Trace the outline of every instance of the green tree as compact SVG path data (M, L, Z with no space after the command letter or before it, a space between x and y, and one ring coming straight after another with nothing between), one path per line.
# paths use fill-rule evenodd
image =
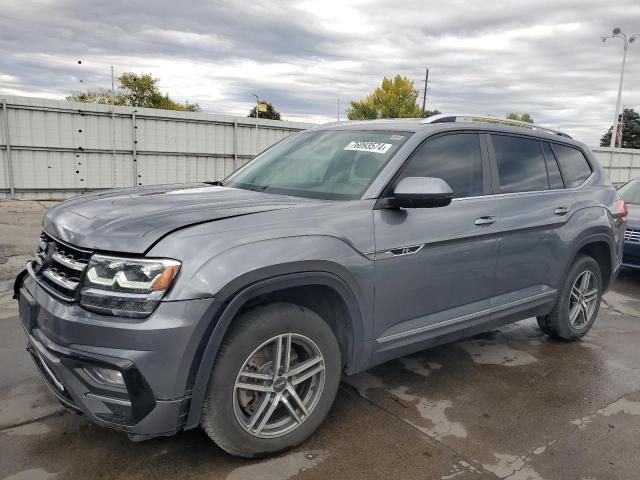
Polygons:
M422 118L428 118L428 117L441 114L441 113L443 113L436 109L432 110L424 110L426 111L422 114Z
M415 118L421 116L421 109L416 103L419 92L414 86L414 82L405 77L397 75L392 79L384 77L381 86L377 88L371 93L359 101L352 101L351 106L347 111L347 115L350 120L388 118Z
M279 112L275 109L271 103L262 100L258 103L266 104L266 108L267 108L266 112L260 110L258 117L260 118L276 120L281 120L281 116ZM256 105L249 111L248 117L256 117Z
M113 103L116 105L184 111L189 111L193 112L200 111L200 106L196 103L191 105L188 101L184 104L173 101L168 94L162 94L157 85L159 80L155 78L150 74L136 74L132 72L126 72L118 77L119 83L118 89L113 96ZM112 104L112 94L110 90L102 89L97 89L80 92L75 92L66 98L67 100L87 103Z
M512 120L520 121L528 123L534 123L534 120L529 113L523 113L522 115L518 115L518 114L513 112L506 115L506 118Z
M640 114L631 108L625 108L623 115L622 146L624 148L631 148L640 149ZM608 147L610 144L613 127L611 126L608 130L602 137L599 145Z

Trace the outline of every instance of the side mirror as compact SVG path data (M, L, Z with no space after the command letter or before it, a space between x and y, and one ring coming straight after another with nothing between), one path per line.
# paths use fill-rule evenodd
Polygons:
M397 207L406 208L423 208L442 207L450 204L454 196L453 191L446 181L440 178L424 177L406 177L399 182L394 189L393 198L393 205Z

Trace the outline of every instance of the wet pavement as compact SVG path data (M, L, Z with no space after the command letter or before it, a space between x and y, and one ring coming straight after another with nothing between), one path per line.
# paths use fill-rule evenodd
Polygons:
M311 439L296 449L273 458L256 461L235 458L220 450L199 430L133 444L124 435L97 427L77 416L63 412L44 386L24 349L24 340L11 294L12 278L30 257L37 241L40 219L49 202L0 202L0 439L0 479L66 479L70 478L133 479L169 478L206 479L261 479L379 478L553 480L637 479L640 468L640 349L640 275L624 274L605 298L596 324L584 341L567 343L551 340L540 333L533 319L381 365L356 376L345 378L329 418Z

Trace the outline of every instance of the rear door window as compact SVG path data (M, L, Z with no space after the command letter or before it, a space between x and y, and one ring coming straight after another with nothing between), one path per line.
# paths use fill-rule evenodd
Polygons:
M564 184L561 173L554 155L549 144L545 142L541 145L543 145L543 151L544 151L549 181L551 189L564 189Z
M562 172L567 189L568 188L576 187L582 184L591 175L592 171L590 165L582 152L574 148L554 143L552 147L554 151Z
M510 193L549 190L549 183L542 148L538 140L512 136L491 134L498 171L500 187L500 193Z

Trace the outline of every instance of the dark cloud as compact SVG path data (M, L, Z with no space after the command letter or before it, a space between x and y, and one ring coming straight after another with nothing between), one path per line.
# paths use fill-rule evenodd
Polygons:
M509 1L452 1L444 2L369 0L316 0L175 2L166 0L143 1L47 0L35 2L4 0L0 22L0 93L61 97L84 87L109 87L109 65L115 65L116 73L127 71L149 72L161 79L161 87L179 100L197 101L209 111L245 114L252 105L254 92L275 104L285 118L318 121L335 119L339 99L344 109L350 100L361 98L378 85L382 77L400 73L414 79L421 89L425 64L431 69L427 106L450 112L456 111L502 115L511 111L530 112L538 122L562 128L593 145L612 121L623 44L618 39L602 44L598 36L618 26L629 33L640 33L640 2L627 0L613 4L592 0L517 2ZM640 108L640 42L630 47L624 94L624 105Z

